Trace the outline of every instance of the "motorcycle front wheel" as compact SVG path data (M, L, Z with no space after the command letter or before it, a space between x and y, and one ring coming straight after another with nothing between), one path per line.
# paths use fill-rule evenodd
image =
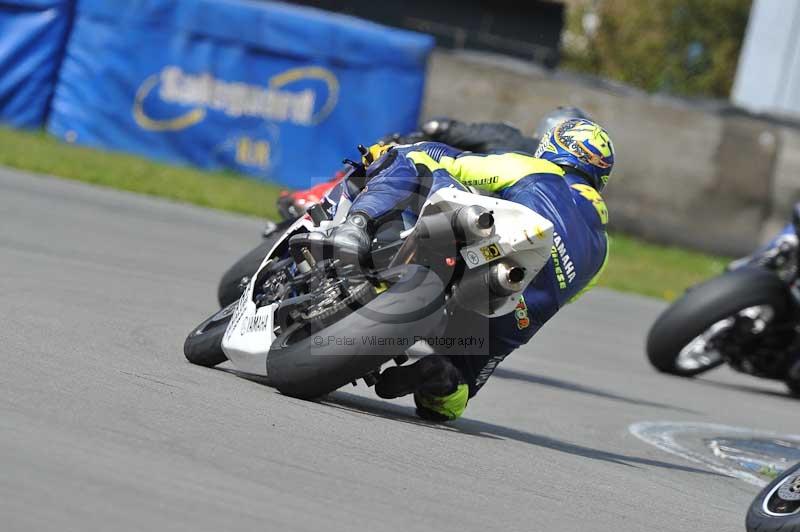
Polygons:
M800 532L800 464L787 470L760 492L749 508L746 519L746 527L748 532Z
M238 302L234 302L217 312L194 329L187 337L184 344L184 355L190 363L206 367L213 367L227 360L227 358L222 349L222 339Z
M692 288L663 312L652 326L647 339L647 354L650 362L658 371L684 377L691 377L708 371L722 364L724 360L716 340L735 325L737 318L746 317L764 325L784 315L789 305L789 295L786 285L771 271L753 268L742 268L722 275Z

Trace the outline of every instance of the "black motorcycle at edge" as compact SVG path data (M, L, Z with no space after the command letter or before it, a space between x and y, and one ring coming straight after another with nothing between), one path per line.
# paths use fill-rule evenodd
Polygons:
M800 463L783 473L760 492L749 508L746 519L747 532L800 532Z
M691 288L660 315L649 331L646 348L649 360L656 369L665 373L683 377L694 377L726 363L735 370L753 376L785 382L793 395L800 396L800 282L798 278L798 256L796 244L777 247L753 259L735 262L721 275ZM792 219L796 230L800 232L800 213L796 210Z

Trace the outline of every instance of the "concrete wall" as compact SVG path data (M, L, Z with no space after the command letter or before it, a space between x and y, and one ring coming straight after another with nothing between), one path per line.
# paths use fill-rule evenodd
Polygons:
M451 116L470 121L495 120L509 121L531 132L541 116L558 105L576 105L585 109L609 130L617 148L617 168L604 195L609 205L612 227L662 243L687 246L712 252L737 255L749 252L786 221L792 203L800 199L800 131L797 127L739 113L719 105L694 105L682 100L647 95L639 91L558 73L554 74L514 60L476 54L436 51L430 64L424 116Z

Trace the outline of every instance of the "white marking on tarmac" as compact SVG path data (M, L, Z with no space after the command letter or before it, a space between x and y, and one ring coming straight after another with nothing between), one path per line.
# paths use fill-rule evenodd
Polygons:
M708 436L736 436L752 438L776 438L784 440L794 440L800 442L800 435L784 435L768 431L758 431L750 429L709 423L685 422L661 422L641 422L633 424L629 427L629 432L641 440L669 453L680 457L688 461L699 464L715 472L745 481L751 484L761 487L767 486L768 482L753 474L715 460L711 455L707 455L688 448L676 441L676 435L696 433Z

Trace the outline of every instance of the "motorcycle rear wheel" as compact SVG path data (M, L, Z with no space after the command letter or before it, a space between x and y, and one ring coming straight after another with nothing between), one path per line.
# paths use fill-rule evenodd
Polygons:
M788 310L789 297L786 285L771 271L753 268L745 268L724 274L692 288L663 312L652 326L647 339L647 354L650 362L658 371L684 377L693 377L721 365L724 361L719 352L707 351L707 357L702 356L703 342L711 341L715 328L726 327L725 321L736 316L745 309L764 307L770 308L776 320ZM694 344L699 351L694 361L688 351Z
M381 365L403 354L414 343L415 338L428 336L438 333L445 323L444 304L444 287L440 278L423 266L404 266L399 281L355 311L345 313L338 311L333 319L331 315L319 316L321 328L287 330L271 345L267 360L267 373L270 384L286 395L306 399L315 399L380 369Z

